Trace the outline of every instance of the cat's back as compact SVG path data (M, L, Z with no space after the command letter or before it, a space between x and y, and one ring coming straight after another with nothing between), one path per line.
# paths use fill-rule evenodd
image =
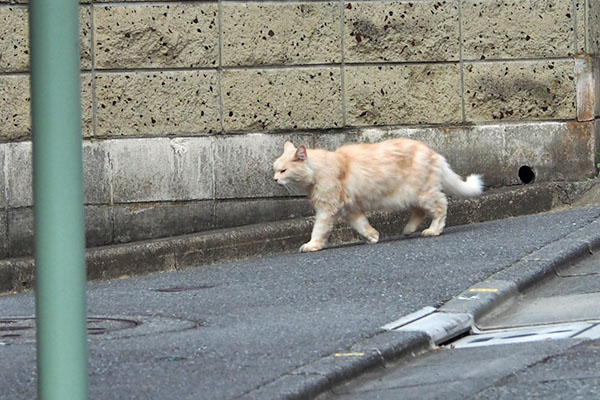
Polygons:
M404 138L399 138L371 144L350 144L341 147L335 152L339 158L344 160L344 173L340 174L346 203L364 210L384 208L395 208L410 203L416 194L420 181L426 181L430 164L432 152L424 143Z
M415 155L424 153L428 155L433 152L426 144L418 141L406 138L398 138L375 143L363 144L347 144L337 149L336 152L348 159L360 163L395 163L411 160Z

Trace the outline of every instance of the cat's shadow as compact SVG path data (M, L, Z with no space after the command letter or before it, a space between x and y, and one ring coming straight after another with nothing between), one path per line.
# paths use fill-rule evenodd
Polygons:
M320 251L328 250L350 248L361 246L376 246L382 244L392 243L397 242L416 241L427 240L435 240L441 236L448 236L456 234L460 232L460 227L452 227L446 229L440 236L436 237L423 237L420 232L418 232L408 235L397 235L385 237L381 239L375 244L370 244L363 240L357 238L357 240L353 242L342 243L328 246Z

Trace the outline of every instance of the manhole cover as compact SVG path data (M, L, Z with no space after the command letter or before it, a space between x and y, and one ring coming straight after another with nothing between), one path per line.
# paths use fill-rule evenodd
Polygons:
M204 323L186 320L153 316L113 317L94 316L87 318L88 338L114 339L185 330L200 327ZM0 318L0 345L4 345L35 342L35 338L36 334L34 317L10 317L6 318Z
M581 322L554 324L483 331L479 331L451 343L450 346L454 348L461 348L513 344L547 340L566 339L595 339L600 338L600 321L587 321Z

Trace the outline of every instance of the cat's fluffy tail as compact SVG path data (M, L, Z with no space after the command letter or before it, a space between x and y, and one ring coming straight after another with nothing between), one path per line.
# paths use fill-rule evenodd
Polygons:
M440 156L440 165L443 187L445 191L452 195L462 197L473 197L481 195L483 191L483 183L481 175L474 174L470 175L464 180L452 170L448 163L444 158Z

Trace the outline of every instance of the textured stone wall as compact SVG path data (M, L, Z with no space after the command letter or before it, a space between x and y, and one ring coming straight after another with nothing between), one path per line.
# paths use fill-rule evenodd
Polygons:
M309 205L271 182L271 164L287 139L332 149L343 143L407 136L425 140L445 155L460 173L484 172L487 183L496 186L520 183L516 171L522 165L531 165L539 180L580 179L595 175L598 72L597 54L600 41L600 0L298 1L116 1L95 0L80 2L80 34L86 213L89 246L123 242L310 214ZM28 18L26 0L0 0L0 209L0 256L17 256L31 253L32 213L30 145Z

